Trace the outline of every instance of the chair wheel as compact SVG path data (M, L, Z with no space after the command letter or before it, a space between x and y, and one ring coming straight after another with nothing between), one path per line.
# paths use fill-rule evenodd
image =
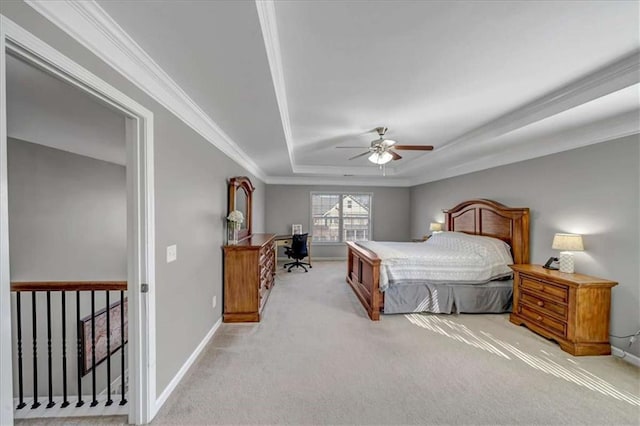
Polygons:
M291 273L291 270L286 271L289 273Z
M312 268L311 264L310 266L309 264L309 268Z

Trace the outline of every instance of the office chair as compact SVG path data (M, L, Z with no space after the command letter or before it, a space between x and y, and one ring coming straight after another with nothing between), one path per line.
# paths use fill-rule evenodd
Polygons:
M300 261L308 256L307 243L308 234L306 233L304 234L293 234L292 239L291 247L285 246L285 253L289 258L293 258L295 261L284 264L283 268L287 268L289 273L293 267L299 267L303 268L307 273L308 271L305 266L313 267L308 263Z

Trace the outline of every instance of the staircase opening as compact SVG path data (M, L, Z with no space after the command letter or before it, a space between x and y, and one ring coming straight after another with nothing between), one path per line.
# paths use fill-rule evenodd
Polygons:
M14 418L129 415L128 360L129 334L128 329L128 219L127 130L129 117L106 103L21 57L7 52L5 58L7 151L8 222L11 305Z

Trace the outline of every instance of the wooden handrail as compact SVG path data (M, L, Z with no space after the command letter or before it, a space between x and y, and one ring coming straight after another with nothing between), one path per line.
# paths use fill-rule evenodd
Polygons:
M38 281L36 282L11 282L11 292L30 291L93 291L127 291L127 281Z

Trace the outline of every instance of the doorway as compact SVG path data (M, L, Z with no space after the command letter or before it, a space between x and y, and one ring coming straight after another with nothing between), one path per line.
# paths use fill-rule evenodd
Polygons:
M123 160L126 171L124 179L126 195L126 265L118 288L104 287L102 293L95 289L89 290L90 298L75 305L72 294L66 302L79 312L81 305L91 305L91 314L80 317L88 326L89 334L83 333L78 326L77 375L98 369L95 358L100 352L95 340L100 334L95 328L99 312L96 308L95 292L104 297L103 304L115 307L104 311L101 316L116 321L120 315L120 341L109 342L111 352L120 344L121 399L114 401L117 405L126 406L130 423L141 424L150 421L155 413L155 332L153 170L153 116L151 112L41 41L3 16L0 17L0 162L0 320L2 331L0 339L0 424L13 423L14 397L13 370L25 368L12 358L12 340L17 341L17 327L11 328L11 286L9 225L8 144L17 144L7 138L7 64L17 60L70 85L123 117L124 121L124 135ZM48 318L53 313L51 296L55 291L43 291L40 297L24 295L20 308L25 309L36 307L29 315L42 314ZM34 357L37 351L51 361L52 344L49 338L47 346L33 349ZM42 405L51 405L51 374L48 382L45 378L41 386L49 389L49 398L43 398ZM88 407L97 406L95 377L90 401L83 401ZM80 351L80 337L89 339L90 352ZM82 398L81 393L75 401L68 400L66 406L79 403ZM52 304L65 306L65 300L61 297ZM129 381L125 381L124 365L128 365ZM122 282L126 287L127 297L123 297ZM36 372L39 363L31 363ZM45 303L42 308L38 303L41 298ZM17 302L14 295L14 315ZM33 327L33 335L40 331ZM60 399L58 407L66 402ZM106 357L109 362L114 357ZM79 359L82 352L84 360Z

